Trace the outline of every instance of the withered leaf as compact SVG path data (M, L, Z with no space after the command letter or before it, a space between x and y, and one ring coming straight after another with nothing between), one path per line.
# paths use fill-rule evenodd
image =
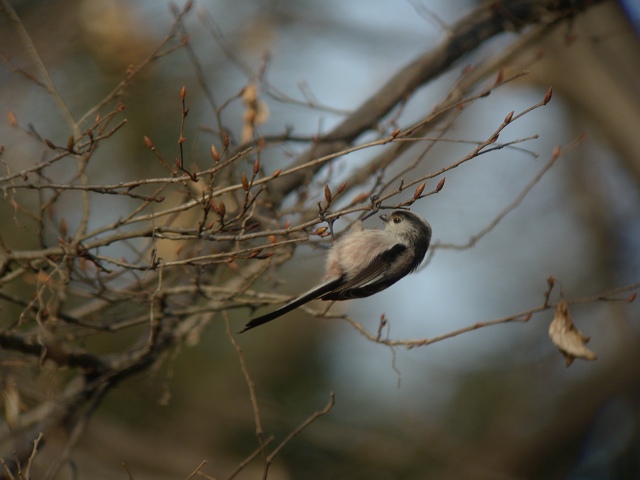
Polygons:
M586 347L585 344L589 341L589 337L582 334L574 325L570 315L566 301L563 299L557 306L554 318L549 327L548 333L551 340L565 357L567 367L570 366L575 358L582 358L586 360L597 360L597 355Z

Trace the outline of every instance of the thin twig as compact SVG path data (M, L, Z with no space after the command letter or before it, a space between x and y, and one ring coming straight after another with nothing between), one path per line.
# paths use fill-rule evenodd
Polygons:
M284 440L274 448L274 450L265 458L265 465L263 473L263 480L266 480L269 468L275 458L286 445L296 436L320 417L327 414L332 409L335 404L335 396L334 392L330 392L330 400L324 408L315 412L310 416L296 428L290 432Z
M237 342L231 330L228 315L225 310L223 313L226 327L226 334L230 340L230 341L236 352L244 378L248 388L254 419L256 436L264 456L264 444L263 431L259 407L255 390L255 384L248 370L242 349Z
M334 318L340 318L346 321L351 325L368 340L372 342L389 346L403 346L409 349L412 348L426 346L482 328L513 322L528 322L536 314L547 311L556 309L559 302L551 303L546 301L541 305L512 314L486 321L480 322L433 337L427 338L398 340L384 339L379 338L376 334L370 332L359 323L348 316L341 315ZM585 304L599 301L620 302L628 302L629 298L617 298L614 296L640 288L640 281L638 282L590 296L571 299L566 301L568 305Z

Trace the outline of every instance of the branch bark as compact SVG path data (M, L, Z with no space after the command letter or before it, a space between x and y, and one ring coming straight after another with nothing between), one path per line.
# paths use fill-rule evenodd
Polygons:
M530 25L539 24L549 24L564 20L568 21L586 9L604 0L513 0L505 1L486 2L468 14L451 27L442 41L435 49L425 52L393 75L390 80L338 125L318 139L317 144L298 158L294 164L304 164L315 158L333 154L346 148L365 132L375 128L376 124L398 104L409 97L419 88L443 73L464 56L479 47L482 43L499 34L508 31L519 31ZM321 169L323 165L318 165L312 169L307 169L296 174L275 180L269 184L270 193L277 203L302 184L307 177Z

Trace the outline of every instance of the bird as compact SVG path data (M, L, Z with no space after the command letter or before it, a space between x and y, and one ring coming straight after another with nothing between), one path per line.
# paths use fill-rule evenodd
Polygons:
M271 321L315 299L330 301L337 301L367 297L384 290L415 270L422 262L427 252L432 234L431 225L420 216L407 210L396 210L389 214L383 214L379 216L385 224L384 230L372 229L363 229L361 221L357 221L345 234L334 243L329 252L326 262L326 272L322 283L308 291L298 296L276 310L253 319L247 323L241 333Z

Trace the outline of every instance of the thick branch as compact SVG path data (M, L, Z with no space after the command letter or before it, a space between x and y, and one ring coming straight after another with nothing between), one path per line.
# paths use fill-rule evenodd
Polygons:
M582 0L570 1L548 0L506 0L498 2L486 2L453 25L445 38L436 48L421 55L396 73L391 79L334 129L320 137L317 144L298 158L295 164L304 164L315 158L332 154L344 149L363 133L373 128L392 108L415 92L419 87L443 73L455 62L468 53L478 48L483 42L500 33L539 23L548 23L563 19L570 19L585 9L598 3L603 0ZM321 168L320 164L311 169L306 169L288 177L276 179L270 183L270 191L277 202L302 184L305 179Z

